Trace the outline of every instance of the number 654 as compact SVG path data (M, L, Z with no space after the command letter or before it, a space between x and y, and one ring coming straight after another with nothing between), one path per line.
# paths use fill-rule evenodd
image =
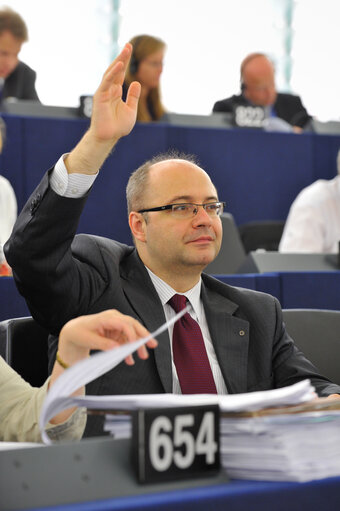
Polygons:
M153 422L150 429L149 438L149 447L150 461L156 471L162 472L167 470L173 462L178 468L183 469L189 468L193 464L195 457L201 455L205 456L206 464L214 464L218 447L215 437L214 416L214 412L206 412L203 416L196 438L190 429L186 429L194 427L195 416L192 414L175 415L173 422L166 416L158 416Z

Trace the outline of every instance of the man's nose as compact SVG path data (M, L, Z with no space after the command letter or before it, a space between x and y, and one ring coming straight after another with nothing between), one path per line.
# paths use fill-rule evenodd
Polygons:
M197 206L197 212L193 219L193 225L197 226L198 225L210 225L212 222L212 217L208 214L203 206Z

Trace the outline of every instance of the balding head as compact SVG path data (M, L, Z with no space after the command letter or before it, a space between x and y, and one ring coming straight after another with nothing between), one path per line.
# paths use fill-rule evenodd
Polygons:
M145 194L148 188L149 182L149 173L151 168L159 163L179 160L191 163L198 166L198 161L193 155L181 153L176 151L168 151L170 152L160 154L145 162L136 170L132 173L129 179L126 190L127 205L128 209L128 214L132 211L136 211L143 209L145 202Z
M241 80L244 96L251 102L256 105L263 106L267 106L271 105L275 102L277 93L276 92L275 85L274 66L268 57L261 53L252 53L244 59L241 65Z
M218 202L217 191L208 174L194 162L182 157L151 160L131 177L128 185L127 194L130 204L129 223L139 257L149 269L179 292L190 289L198 282L202 270L215 258L219 251L222 237L222 227L219 215L211 209L206 209L205 204ZM141 173L144 177L142 190L136 185ZM197 208L182 209L183 204L197 205ZM172 209L172 205L178 205L177 210Z

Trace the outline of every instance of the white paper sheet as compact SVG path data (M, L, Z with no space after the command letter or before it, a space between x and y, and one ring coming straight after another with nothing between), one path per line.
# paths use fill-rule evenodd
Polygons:
M155 331L148 336L132 343L128 343L112 350L98 353L76 364L65 371L52 386L48 393L43 405L40 417L39 425L44 443L50 444L51 441L45 431L45 426L49 420L61 411L77 404L77 400L73 397L68 397L76 390L115 367L127 357L152 338L155 338L190 310L186 307L167 322L162 325ZM85 402L82 406L87 406Z

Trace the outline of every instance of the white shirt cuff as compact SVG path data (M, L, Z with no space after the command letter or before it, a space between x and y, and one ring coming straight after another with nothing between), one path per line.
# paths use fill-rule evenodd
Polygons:
M50 184L53 191L61 196L69 198L82 198L88 191L90 189L98 174L92 175L73 173L69 175L64 163L64 160L67 154L63 154L58 160L50 177Z

